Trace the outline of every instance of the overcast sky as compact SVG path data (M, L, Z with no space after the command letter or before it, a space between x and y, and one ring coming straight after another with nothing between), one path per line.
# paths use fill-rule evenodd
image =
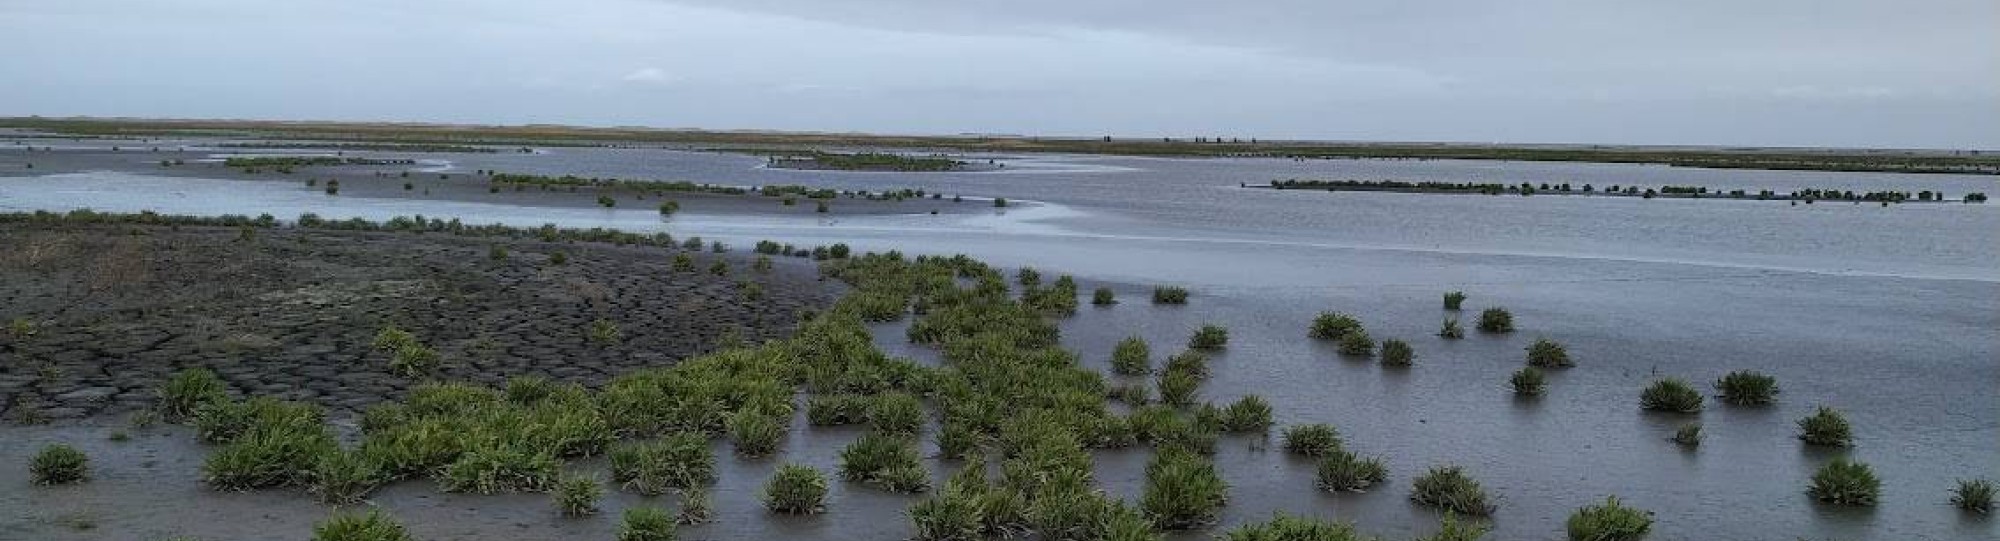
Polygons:
M532 123L923 133L992 133L1529 142L2000 148L2000 0L1199 0L0 0L0 114Z

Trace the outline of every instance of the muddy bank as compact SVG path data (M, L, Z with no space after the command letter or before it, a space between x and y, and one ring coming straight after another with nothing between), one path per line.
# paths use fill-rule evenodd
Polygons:
M823 213L814 199L794 198L794 204L785 205L785 198L753 194L737 195L689 192L643 192L585 187L546 187L519 185L496 185L489 181L490 173L451 167L449 154L370 152L338 152L342 156L395 160L414 159L415 165L340 165L295 167L288 173L267 168L254 172L225 166L217 156L247 154L248 149L160 146L133 146L114 151L107 148L42 150L41 146L0 145L0 176L31 176L98 171L115 171L148 175L290 183L305 191L325 192L333 180L339 188L328 197L359 197L472 202L550 208L589 208L605 206L599 196L609 196L614 208L656 209L669 199L676 203L680 212L693 214L835 216L978 213L989 209L973 200L955 201L950 195L936 198L876 199L847 194L829 200ZM663 167L657 177L676 178L671 168ZM337 151L330 149L312 155L334 155ZM301 155L304 150L270 155Z
M391 372L386 355L368 349L375 333L388 324L410 331L444 357L434 377L493 384L515 375L537 375L594 386L626 370L662 365L715 348L729 336L755 341L783 336L802 312L829 304L836 286L819 281L810 261L777 257L770 273L755 272L746 246L725 254L693 252L695 271L673 270L673 249L408 234L305 230L257 230L246 240L237 229L145 226L48 227L9 223L0 231L0 321L11 322L0 347L0 414L10 423L61 421L150 407L158 384L171 372L200 365L217 371L237 395L270 395L319 403L338 413L400 396L415 380ZM599 319L616 323L620 337L614 344L589 341L586 330ZM727 263L726 277L709 273L716 260ZM755 301L744 287L753 282L762 292ZM565 264L550 262L560 252Z

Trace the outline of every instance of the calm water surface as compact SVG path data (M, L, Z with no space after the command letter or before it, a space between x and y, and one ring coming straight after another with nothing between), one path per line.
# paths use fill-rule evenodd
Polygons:
M659 229L746 244L766 238L802 244L848 242L864 249L970 254L997 264L1076 274L1084 287L1112 286L1126 302L1108 309L1087 307L1063 324L1065 343L1101 369L1118 338L1142 335L1164 356L1204 321L1227 325L1232 337L1202 395L1219 403L1254 392L1272 400L1280 424L1332 422L1358 452L1382 457L1392 470L1389 484L1370 493L1333 495L1313 490L1311 464L1263 448L1276 442L1226 437L1217 460L1233 488L1223 527L1286 512L1350 519L1369 532L1401 538L1435 529L1437 514L1405 501L1411 478L1433 464L1462 464L1500 500L1492 539L1556 539L1570 510L1614 495L1657 514L1654 539L1994 539L1993 524L1966 518L1947 503L1953 480L2000 472L2000 206L1951 204L1891 206L1596 198L1280 192L1238 189L1237 185L1291 177L1710 186L1784 191L1803 187L2000 192L1994 177L1718 170L1568 163L1039 157L1011 160L1005 172L920 174L802 172L762 169L760 157L654 150L554 149L538 155L435 155L435 168L689 180L744 185L803 183L862 189L914 187L942 193L1030 200L1035 204L975 215L796 218L705 216L696 208L664 221L651 211L520 207L487 203L329 197L293 183L162 178L116 173L0 178L0 210L91 208L186 213L319 213L328 217L455 216L469 221ZM1728 371L1748 368L1776 375L1784 391L1775 407L1743 410L1712 402L1700 416L1647 414L1636 407L1639 390L1658 377L1682 377L1702 387ZM901 498L850 490L837 493L833 515L820 522L753 521L759 538L905 537ZM1356 313L1376 338L1402 338L1417 349L1417 366L1398 370L1343 357L1304 337L1306 323L1321 309ZM1869 462L1884 481L1882 505L1865 511L1818 506L1802 493L1814 468L1841 454ZM1530 341L1543 335L1566 343L1579 366L1553 374L1548 396L1517 401L1504 386ZM1509 307L1522 330L1510 335L1437 340L1441 291L1467 290L1467 318L1488 305ZM1855 425L1856 447L1836 453L1806 449L1795 439L1793 422L1821 404L1840 408ZM1099 454L1099 478L1113 494L1137 497L1145 452ZM749 502L768 465L750 464L724 472L751 485L717 489L722 511ZM799 434L790 449L808 462L827 462L847 434ZM1187 284L1196 294L1185 307L1153 307L1144 300L1151 283ZM1675 425L1702 421L1708 440L1692 452L1666 441ZM896 353L928 360L935 355L900 343L901 327L892 323L877 338Z

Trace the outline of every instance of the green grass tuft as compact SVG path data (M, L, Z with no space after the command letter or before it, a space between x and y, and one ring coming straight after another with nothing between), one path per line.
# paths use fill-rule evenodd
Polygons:
M595 514L599 509L598 505L604 492L597 478L587 475L568 475L558 481L552 494L552 501L560 514L566 517L579 517Z
M1431 469L1414 480L1410 498L1418 503L1469 516L1489 516L1496 508L1488 502L1486 495L1479 483L1466 475L1460 466L1438 466Z
M1186 304L1189 294L1188 290L1181 287L1173 286L1158 286L1154 288L1152 295L1152 302L1155 304Z
M1715 382L1714 387L1721 393L1720 399L1727 403L1739 405L1765 405L1772 402L1779 390L1774 377L1750 370L1737 370L1726 375Z
M1374 538L1360 534L1348 523L1334 522L1321 519L1295 516L1279 513L1268 521L1242 525L1217 537L1223 541L1366 541Z
M616 541L676 541L678 534L676 522L666 511L656 507L640 506L627 509L623 515L623 523L616 537Z
M191 417L204 405L227 400L226 386L215 373L205 368L190 368L175 373L159 390L159 410L170 419L185 419Z
M1818 470L1813 477L1807 493L1817 500L1829 504L1852 506L1872 506L1877 503L1880 491L1880 482L1867 464L1841 457L1835 459Z
M1640 541L1650 532L1653 520L1650 513L1621 505L1616 497L1608 497L1603 504L1586 506L1575 511L1566 522L1567 538L1571 541Z
M766 507L775 512L790 514L815 514L823 511L827 485L824 475L811 467L795 464L786 464L779 468L764 488L763 501Z
M1395 367L1406 367L1413 364L1414 352L1412 348L1408 343L1398 339L1386 339L1381 344L1381 361L1383 365Z
M1685 381L1677 378L1668 378L1656 381L1642 392L1641 405L1644 410L1678 413L1699 413L1703 407L1703 396Z
M1323 457L1317 465L1316 482L1321 489L1331 491L1363 492L1387 479L1387 468L1377 459L1360 457L1349 451L1337 449Z
M1797 423L1800 428L1799 439L1810 445L1840 447L1850 446L1852 442L1851 426L1844 416L1834 409L1822 406L1813 415L1800 419Z
M1503 308L1496 307L1484 309L1480 316L1477 327L1481 332L1494 333L1502 333L1513 332L1515 328L1511 313Z
M1121 340L1114 348L1112 355L1112 364L1113 372L1122 375L1142 375L1150 372L1150 347L1141 337L1133 336Z
M1962 510L1986 515L1992 511L1995 488L1995 483L1989 479L1982 479L1959 480L1956 487L1953 491L1952 504Z
M1330 340L1338 340L1350 333L1362 331L1363 327L1358 319L1350 315L1337 312L1322 312L1317 314L1309 329L1308 336L1315 339Z
M1539 338L1527 348L1527 364L1539 368L1565 368L1572 367L1574 363L1567 354L1566 349L1563 345L1545 338Z
M1287 427L1282 433L1282 445L1285 450L1293 454L1310 457L1323 457L1341 449L1343 444L1336 428L1328 424L1320 423Z
M64 444L51 444L42 448L31 460L30 469L31 479L34 484L43 486L70 484L86 481L89 477L88 457L79 450Z
M1213 350L1223 348L1228 343L1228 332L1226 328L1211 324L1205 324L1189 338L1188 348L1198 350Z
M338 514L314 526L312 541L415 541L395 519L378 509L370 509L366 514L344 513Z
M680 432L656 440L615 445L609 455L613 480L628 489L645 495L660 495L671 489L684 489L704 486L714 482L716 477L714 456L705 437L698 433Z
M1146 468L1146 482L1141 498L1140 508L1156 528L1168 530L1189 529L1213 523L1219 516L1220 510L1226 503L1228 486L1218 474L1212 461L1198 454L1175 450L1160 450Z

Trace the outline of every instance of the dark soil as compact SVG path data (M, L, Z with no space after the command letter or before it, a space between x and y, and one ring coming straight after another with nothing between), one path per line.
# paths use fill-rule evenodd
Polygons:
M596 387L619 373L664 364L714 349L731 336L754 342L785 335L804 310L823 308L837 293L835 284L819 281L810 261L780 257L769 274L751 272L752 253L694 253L697 272L674 272L670 249L409 234L276 229L258 230L247 240L235 229L144 227L55 228L0 224L0 416L17 424L73 419L150 407L160 383L175 371L196 366L214 369L239 395L268 395L320 403L338 416L383 400L398 399L416 380L389 370L389 355L369 349L375 333L389 324L409 331L444 357L432 378L495 384L516 375L537 375ZM622 336L616 343L593 343L586 332L598 318L615 322ZM763 283L763 299L746 301L741 281ZM715 257L729 262L728 277L707 272ZM506 247L505 259L489 257L494 245ZM567 264L551 264L551 253L565 253Z

